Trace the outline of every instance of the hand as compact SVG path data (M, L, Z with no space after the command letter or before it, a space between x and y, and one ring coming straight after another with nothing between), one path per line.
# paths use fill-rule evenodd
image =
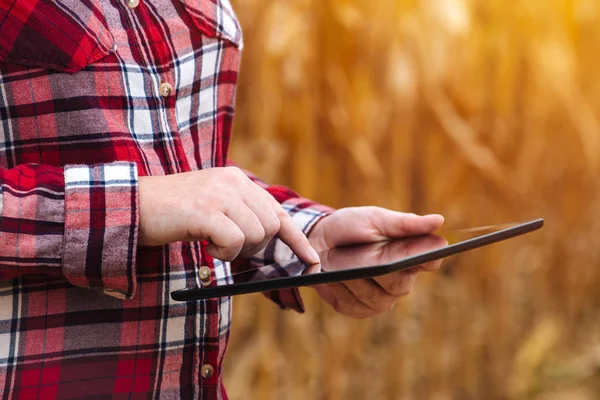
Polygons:
M309 239L314 248L319 251L345 245L372 242L434 233L443 225L443 216L437 215L419 216L397 212L375 207L358 207L337 210L317 223L309 234ZM431 271L439 268L441 260L412 269L386 275L372 279L356 280L315 286L317 293L339 313L353 317L362 318L374 316L391 309L398 299L412 291L418 271Z
M250 180L240 169L233 167L224 167L165 176L147 177L140 177L139 186L140 219L139 238L140 245L157 246L177 241L188 241L207 240L211 243L207 247L208 254L218 259L228 261L235 259L238 255L249 257L262 250L275 235L288 245L302 260L308 263L320 262L318 256L303 233L294 223L289 215L269 193Z

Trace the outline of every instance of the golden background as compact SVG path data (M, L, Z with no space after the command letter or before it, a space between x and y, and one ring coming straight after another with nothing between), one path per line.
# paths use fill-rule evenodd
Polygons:
M246 37L231 158L269 181L288 185L306 196L335 207L372 204L405 211L445 214L447 228L458 228L544 217L547 226L537 233L446 260L440 272L420 275L415 290L391 311L374 319L354 320L336 314L307 288L302 291L308 312L304 315L283 312L260 295L235 297L232 340L225 365L226 383L231 399L600 399L600 112L600 1L584 0L234 0Z

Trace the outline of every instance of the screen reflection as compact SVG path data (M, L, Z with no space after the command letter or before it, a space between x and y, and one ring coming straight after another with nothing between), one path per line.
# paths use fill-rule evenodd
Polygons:
M374 243L330 249L320 253L321 263L312 265L308 265L296 258L250 270L222 277L216 279L216 285L220 286L225 285L260 281L278 278L369 267L390 264L444 247L456 243L514 226L517 223L511 223L475 228L442 232L434 235L427 235Z
M446 246L448 243L444 237L437 235L427 235L412 238L331 249L320 253L321 263L308 265L296 258L279 263L273 264L224 277L216 281L217 285L235 284L259 281L269 279L318 273L329 272L389 264Z

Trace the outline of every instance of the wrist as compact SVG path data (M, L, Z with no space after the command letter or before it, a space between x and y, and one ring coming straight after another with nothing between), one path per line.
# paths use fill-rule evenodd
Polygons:
M160 245L152 239L150 225L150 216L156 216L156 208L155 199L160 196L156 196L155 183L156 177L143 176L145 177L139 177L138 182L139 204L139 220L138 241L140 246L151 246Z
M310 229L306 234L312 247L318 252L329 248L330 247L326 239L326 228L329 219L332 214L326 214L319 218Z

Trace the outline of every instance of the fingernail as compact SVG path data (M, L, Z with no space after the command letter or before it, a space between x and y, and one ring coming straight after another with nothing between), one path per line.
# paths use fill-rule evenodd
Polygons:
M311 246L309 246L309 253L312 263L320 263L320 261L321 261L319 256L315 249Z
M439 214L429 214L426 216L433 217L438 217L444 219L443 215Z

